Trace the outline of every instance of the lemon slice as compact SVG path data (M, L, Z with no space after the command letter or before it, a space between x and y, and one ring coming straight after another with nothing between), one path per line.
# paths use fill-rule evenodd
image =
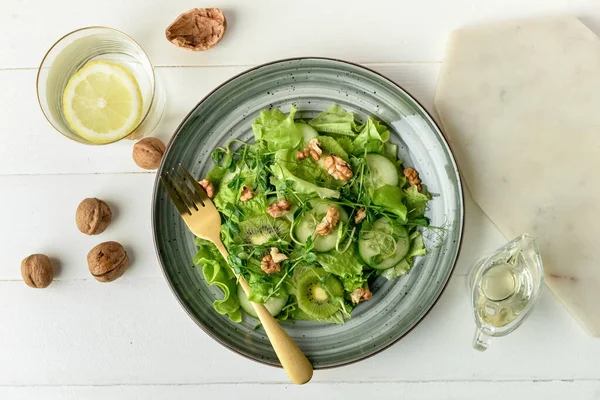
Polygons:
M142 97L137 81L131 72L123 66L114 63L102 61L94 61L88 63L70 78L64 91L62 104L65 117L72 130L82 137L94 143L101 144L109 143L120 139L131 133L139 123L142 115Z

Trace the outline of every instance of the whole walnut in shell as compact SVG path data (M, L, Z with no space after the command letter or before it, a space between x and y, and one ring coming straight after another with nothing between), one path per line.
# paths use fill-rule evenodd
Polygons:
M133 153L132 155L135 162L141 168L149 170L154 170L159 167L166 148L165 144L160 139L152 137L148 137L141 140L136 143L133 148Z
M54 268L49 258L43 254L33 254L22 260L21 269L22 278L28 286L35 288L44 288L50 285L54 276Z
M217 8L194 8L180 15L165 31L166 39L178 47L194 51L202 51L210 49L220 42L226 30L226 20L222 11Z
M87 255L88 266L91 273L99 282L111 282L122 276L129 265L129 259L127 253L124 248L120 243L112 241L108 241L95 246Z
M112 211L106 202L96 198L85 198L79 205L76 211L76 223L79 230L83 233L89 235L96 235L102 233L107 228L111 221L112 217Z

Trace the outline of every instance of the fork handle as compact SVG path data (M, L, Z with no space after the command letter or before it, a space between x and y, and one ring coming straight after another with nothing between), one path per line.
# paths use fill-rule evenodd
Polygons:
M292 382L300 385L308 382L312 378L313 372L312 366L306 357L278 322L262 304L252 302L255 311L283 368ZM244 291L249 294L250 288L248 284L242 276L234 273ZM228 260L228 252L220 240L214 242L226 261Z

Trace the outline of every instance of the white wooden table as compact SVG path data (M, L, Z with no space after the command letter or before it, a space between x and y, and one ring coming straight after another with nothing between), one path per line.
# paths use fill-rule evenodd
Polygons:
M580 17L591 28L600 34L600 5L597 0L426 0L252 1L214 0L210 2L147 0L60 1L2 0L0 7L0 297L0 399L131 399L233 398L235 394L247 399L273 398L281 394L290 399L342 399L355 398L450 399L519 398L536 399L600 399L600 340L588 337L546 289L529 321L512 335L495 341L486 353L471 350L473 328L465 275L478 256L502 243L504 239L468 197L464 245L455 273L437 306L411 334L383 353L351 366L317 372L310 385L299 388L289 384L283 371L241 358L213 341L189 319L170 291L157 262L151 237L150 208L154 174L140 170L132 161L130 141L103 147L84 146L67 140L51 129L39 109L35 95L36 68L47 48L62 34L85 25L106 25L125 31L139 40L155 64L168 96L166 115L154 135L167 141L185 114L217 84L253 65L286 57L306 55L334 57L362 63L392 78L416 97L430 112L446 38L451 29L469 24L512 18L571 13ZM191 53L176 48L165 40L163 30L179 13L198 6L222 7L228 19L228 31L222 43L207 53ZM132 256L133 266L116 282L101 285L87 271L86 254L96 243L114 239L124 244ZM114 222L100 238L80 235L73 220L78 201L93 195L109 201L115 211ZM20 278L20 259L35 252L48 253L60 268L54 283L44 291L28 288Z

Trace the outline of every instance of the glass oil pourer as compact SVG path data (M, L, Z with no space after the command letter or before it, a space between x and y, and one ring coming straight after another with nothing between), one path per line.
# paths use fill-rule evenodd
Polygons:
M543 284L543 264L534 238L527 234L523 234L500 248L493 254L484 258L477 263L472 272L470 278L474 316L477 327L473 343L474 348L481 351L487 350L491 337L505 336L520 326L531 310L541 291Z

